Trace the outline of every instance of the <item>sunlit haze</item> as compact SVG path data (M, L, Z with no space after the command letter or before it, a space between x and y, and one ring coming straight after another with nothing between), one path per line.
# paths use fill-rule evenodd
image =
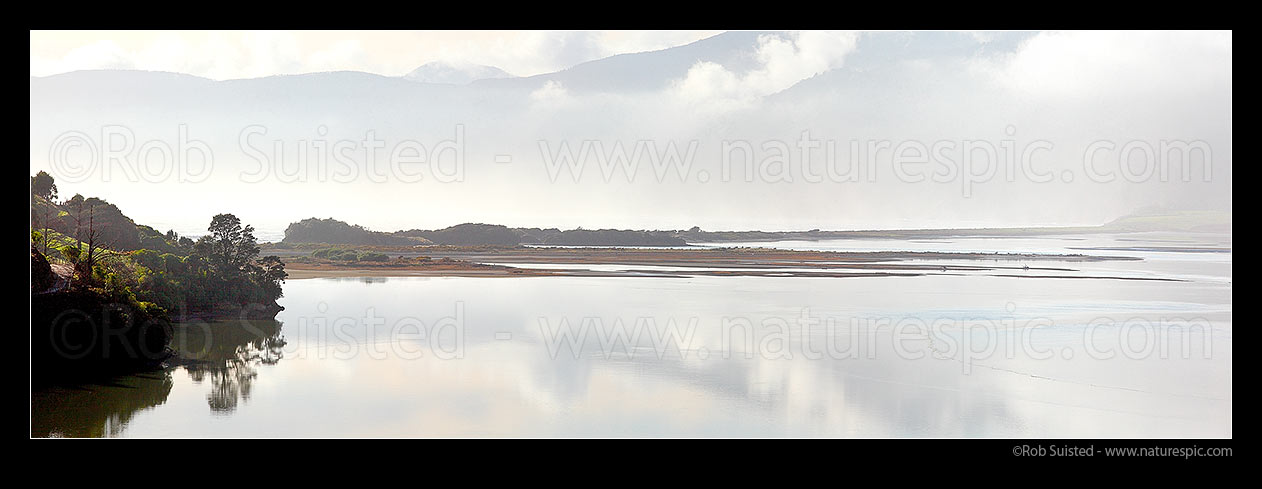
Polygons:
M848 229L1100 224L1151 206L1231 211L1231 32L547 32L31 32L31 170L48 170L68 192L106 196L139 221L191 232L225 206L276 235L289 222L308 217L331 217L385 231L479 222L521 226L674 229ZM420 149L441 163L408 161ZM71 145L81 134L91 145ZM145 203L166 196L162 207Z

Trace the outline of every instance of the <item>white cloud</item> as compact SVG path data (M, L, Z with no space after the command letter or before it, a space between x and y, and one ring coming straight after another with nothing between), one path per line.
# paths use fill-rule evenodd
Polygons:
M556 106L564 103L568 98L568 93L564 86L560 83L555 81L548 81L539 88L531 92L529 97L534 104L538 107L543 107Z
M845 56L855 49L857 36L852 33L814 31L789 34L787 38L776 35L760 35L755 55L760 67L740 75L716 63L701 61L692 66L684 77L673 84L675 96L689 103L721 110L746 106L765 96L784 90L805 79L841 66Z
M1231 86L1231 32L1125 32L1077 31L1073 32L1042 32L1025 41L1016 52L1002 59L982 61L981 68L993 72L1001 82L1015 90L1032 95L1068 96L1087 94L1094 96L1128 94L1132 96L1158 94L1170 95L1207 87Z

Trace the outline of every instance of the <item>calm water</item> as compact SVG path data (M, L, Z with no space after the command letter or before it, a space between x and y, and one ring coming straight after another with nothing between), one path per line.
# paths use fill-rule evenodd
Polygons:
M1182 280L1178 282L997 277L981 274L859 278L702 277L692 278L388 278L295 280L287 283L278 321L182 325L176 345L203 362L166 371L32 393L32 436L213 437L400 436L733 436L952 437L1232 437L1232 341L1231 252L1196 250L1164 251L1158 247L1231 248L1231 235L1129 235L1080 237L758 243L800 249L894 249L1063 252L1087 246L1115 249L1072 252L1143 257L1143 262L1039 263L1089 274Z

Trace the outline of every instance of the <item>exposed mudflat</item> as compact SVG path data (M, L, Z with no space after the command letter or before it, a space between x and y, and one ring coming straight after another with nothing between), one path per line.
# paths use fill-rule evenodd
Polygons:
M1088 276L1071 275L1078 270L1061 266L1038 266L1038 263L1051 264L1139 260L1132 257L1072 254L915 252L855 252L799 251L759 248L682 249L604 248L511 248L439 246L435 247L377 250L398 253L395 258L380 262L340 262L316 259L299 255L287 262L290 279L372 276L493 277L586 276L675 278L693 276L749 276L841 278L997 272L993 276L1116 279L1137 280L1132 277ZM1070 275L1032 275L1027 272L1066 273ZM624 267L618 270L596 269L611 266ZM580 265L590 265L594 269L583 269ZM548 265L565 266L552 269Z

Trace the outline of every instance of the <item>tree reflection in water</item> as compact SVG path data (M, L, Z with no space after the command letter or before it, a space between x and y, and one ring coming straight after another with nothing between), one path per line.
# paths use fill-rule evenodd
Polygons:
M173 383L169 372L150 372L92 384L53 387L32 392L31 407L31 437L119 437L136 413L164 404L172 388Z
M209 406L213 412L230 413L242 402L248 400L252 385L258 374L257 366L277 364L283 357L286 341L280 333L282 322L268 320L252 320L227 322L186 324L177 334L177 347L190 362L183 367L196 384L209 380L210 390L207 396Z
M282 358L286 340L280 335L281 323L276 321L234 321L230 322L176 324L172 346L188 361L183 367L195 383L209 379L210 388L207 398L211 411L218 413L230 413L242 400L248 400L251 386L258 374L257 366L275 364ZM174 384L170 370L125 376L87 384L49 387L32 391L31 412L31 437L114 437L123 435L128 424L137 413L165 404Z

